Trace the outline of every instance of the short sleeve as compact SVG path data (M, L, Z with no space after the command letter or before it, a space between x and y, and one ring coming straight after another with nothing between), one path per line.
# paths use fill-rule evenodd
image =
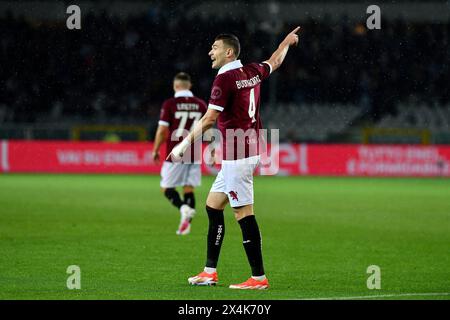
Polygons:
M168 126L170 125L171 119L170 105L169 101L165 101L162 106L161 109L160 114L160 118L158 123L159 125Z
M263 80L269 77L269 76L272 72L272 67L269 62L265 61L261 63L253 63L252 66L256 69L257 73L260 77L261 80Z
M216 77L213 84L209 101L208 108L220 111L223 111L227 104L228 99L230 95L230 84L228 79L225 74L221 74Z

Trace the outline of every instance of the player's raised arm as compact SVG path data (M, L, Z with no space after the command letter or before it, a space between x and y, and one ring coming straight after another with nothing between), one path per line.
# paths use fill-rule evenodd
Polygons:
M202 118L198 122L193 129L186 138L184 138L182 142L177 145L173 148L171 153L167 157L168 160L170 156L175 161L179 161L185 152L188 147L195 141L202 136L202 134L213 126L221 112L210 108L209 108Z
M279 68L284 60L290 46L295 45L297 45L299 40L298 36L296 33L299 31L300 27L296 27L292 32L287 35L285 39L281 42L278 48L266 62L270 64L272 67L272 72Z

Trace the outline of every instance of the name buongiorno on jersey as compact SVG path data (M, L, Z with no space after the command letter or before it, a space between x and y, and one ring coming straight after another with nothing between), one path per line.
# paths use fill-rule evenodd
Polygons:
M237 90L238 89L249 87L252 87L256 85L261 82L261 81L258 74L250 79L246 80L240 80L236 81Z

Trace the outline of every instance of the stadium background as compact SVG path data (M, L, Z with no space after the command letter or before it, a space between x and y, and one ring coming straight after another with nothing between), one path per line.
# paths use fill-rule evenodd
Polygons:
M142 1L123 2L117 1L95 2L81 1L82 30L67 30L65 20L68 16L65 2L6 2L1 3L2 62L3 70L0 77L0 139L36 141L45 140L144 141L153 139L161 102L172 95L171 80L177 71L188 71L193 77L195 94L207 100L214 71L209 69L207 53L214 35L224 31L239 33L243 49L242 61L260 61L268 58L282 36L295 24L301 24L301 48L286 60L283 71L275 74L264 85L262 105L263 122L267 128L280 128L281 143L365 143L448 144L450 140L450 119L448 49L449 28L448 5L445 1L429 3L415 2L382 2L382 30L367 30L365 22L368 16L365 3L351 2L344 4L329 2L295 4L287 1L275 2L187 2L155 1L150 4ZM374 148L371 158L379 158L374 162L368 160L356 146L351 152L360 155L343 157L340 166L354 167L357 162L362 169L349 169L343 174L384 175L449 175L449 151L445 148ZM34 152L28 143L16 151L5 142L2 146L2 171L51 171L49 167L59 167L59 172L72 171L54 150L48 150L47 161L51 164L28 163L25 167L19 163L24 149ZM122 171L136 166L130 159L140 157L130 144L121 151L104 150L97 154L99 171L116 172L112 163L125 166ZM68 166L77 167L79 172L92 172L89 156L82 152L89 147L72 147L63 144L59 147L82 159ZM148 157L135 171L157 174L158 170ZM333 176L333 171L312 168L312 172ZM326 152L310 163L324 163L328 156ZM303 160L294 147L285 152L296 154L297 163ZM299 169L295 174L310 174ZM35 145L42 151L47 145Z
M82 30L67 30L66 23L68 1L0 1L0 238L2 299L74 299L122 298L181 299L286 299L363 296L374 294L365 287L367 265L378 264L382 266L384 298L449 298L449 179L439 177L450 175L450 7L448 1L305 2L283 1L80 1ZM230 294L224 286L212 291L185 287L185 276L198 271L204 250L192 250L204 241L207 220L200 210L190 237L173 239L178 217L159 192L158 168L149 157L162 101L172 95L171 82L175 72L186 71L192 75L195 95L207 100L215 71L211 70L207 53L216 34L226 31L236 33L241 41L243 63L267 59L283 36L296 25L301 25L300 46L290 51L281 69L263 84L262 109L264 126L280 129L281 146L279 175L362 176L438 176L433 178L256 177L256 208L261 220L267 268L275 288L268 293ZM238 233L230 212L227 217L229 227L222 260L224 283L247 275ZM65 268L71 264L79 264L83 271L83 290L67 291ZM366 30L367 6L374 3L381 7L381 30ZM206 177L198 191L199 204L204 201L213 177ZM119 175L68 175L62 173L123 173ZM214 169L204 166L204 173L214 173Z

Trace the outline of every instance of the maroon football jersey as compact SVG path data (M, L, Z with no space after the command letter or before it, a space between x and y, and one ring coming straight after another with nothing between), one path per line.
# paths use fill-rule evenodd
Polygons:
M159 123L157 124L167 126L169 130L169 135L166 144L166 157L178 143L181 142L186 135L184 130L191 131L193 128L195 123L199 121L206 112L207 108L206 102L196 97L188 90L184 90L176 93L174 98L170 98L163 103L161 110ZM191 160L194 161L194 153L189 150L185 152L191 152ZM195 159L199 160L201 155L195 155ZM170 157L167 161L172 161Z
M221 132L223 140L223 160L233 160L250 157L260 154L258 147L262 125L260 117L260 88L261 82L269 76L271 72L271 66L267 63L251 63L243 66L238 59L222 67L219 72L214 81L208 107L222 112L217 121L218 128Z

